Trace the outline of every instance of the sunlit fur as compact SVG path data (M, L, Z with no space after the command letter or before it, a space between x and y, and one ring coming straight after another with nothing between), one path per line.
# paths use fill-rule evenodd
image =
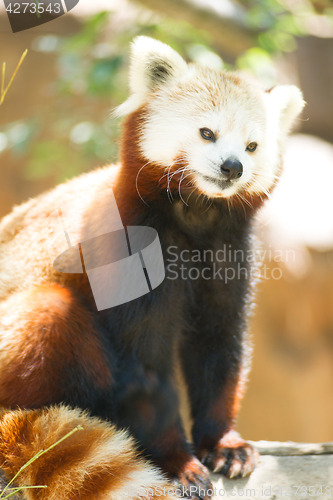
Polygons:
M140 148L145 159L165 169L171 168L181 158L183 166L183 186L191 182L199 191L210 197L230 197L246 193L255 195L268 194L274 185L281 166L281 155L287 134L304 104L300 90L292 85L277 86L269 92L236 74L185 63L179 54L161 42L145 37L138 37L133 45L130 86L132 94L128 100L117 109L119 115L129 114L144 105L146 117L141 129ZM243 176L233 181L225 182L221 173L221 164L229 158L235 158L243 164ZM198 131L204 127L211 129L217 138L215 142L204 140ZM252 153L246 149L250 142L259 143L256 151Z
M19 476L17 485L48 485L46 490L26 490L24 498L30 500L117 500L138 499L138 493L128 494L123 488L136 490L141 486L156 489L166 483L156 466L178 485L200 488L192 498L207 500L211 486L208 469L231 477L246 477L257 463L257 452L235 432L234 426L249 367L250 347L246 333L248 317L252 309L252 280L243 275L227 283L222 279L176 280L167 279L150 293L135 300L104 311L97 311L87 274L59 273L52 266L54 254L59 252L58 232L44 224L51 213L69 206L68 223L72 247L86 240L92 226L97 235L112 218L109 208L110 197L114 194L123 226L148 226L157 230L165 257L170 246L189 253L194 250L215 252L224 248L241 249L246 256L253 246L252 219L274 185L280 169L285 138L303 103L300 91L294 86L279 86L267 92L236 75L189 65L168 46L141 36L134 42L130 75L131 96L118 110L118 114L127 115L123 123L119 165L102 168L80 176L14 209L0 224L0 405L9 409L0 411L0 477L3 468L7 482L39 449L45 449L78 424L85 429L36 461ZM177 353L187 390L193 424L192 435L196 455L189 449L181 421L173 370ZM242 163L245 172L237 181L226 182L220 168L223 161L233 157ZM225 270L236 262L219 262L216 257L214 262L192 262L199 274L207 265L212 270L217 263ZM204 127L211 129L217 138L215 142L204 140L199 131ZM241 265L250 276L255 264L246 259ZM128 428L143 455L139 456L132 439L119 429ZM258 148L252 153L245 150L250 142L258 142ZM97 419L67 407L81 408ZM66 265L71 266L72 253L67 253ZM100 247L96 259L104 253ZM142 457L148 456L154 467Z
M156 500L160 498L170 500L175 497L172 493L172 489L158 470L139 456L135 448L134 440L124 431L117 431L115 427L98 419L89 418L86 413L61 406L42 410L9 412L0 408L0 466L9 480L35 455L53 445L78 425L83 429L71 436L36 460L18 475L15 485L21 487L41 486L46 485L47 489L24 489L24 499L29 500L91 500L97 498L103 500L138 500L140 491L142 500Z

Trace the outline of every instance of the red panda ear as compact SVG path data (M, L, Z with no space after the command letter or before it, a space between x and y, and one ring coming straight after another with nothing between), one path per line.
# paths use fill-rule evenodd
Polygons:
M148 37L140 36L133 41L132 46L130 72L130 87L131 97L116 110L116 115L122 116L131 112L138 108L145 100L147 95L156 88L183 76L187 72L188 68L187 64L179 54L166 44Z
M274 87L269 91L265 93L265 95L268 111L268 115L275 117L278 119L280 133L288 133L297 117L301 112L305 104L302 93L299 88L293 85L279 85Z
M157 40L144 36L140 36L135 39L132 44L130 75L130 88L132 93L139 92L146 93L163 84L173 79L181 76L187 72L187 64L177 52L167 45Z

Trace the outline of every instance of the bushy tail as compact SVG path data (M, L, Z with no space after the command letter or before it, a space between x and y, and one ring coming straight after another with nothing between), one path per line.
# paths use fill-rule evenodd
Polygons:
M47 489L24 489L24 498L28 500L79 500L155 500L159 499L168 500L175 498L172 492L172 488L159 471L137 454L133 440L125 431L118 431L110 424L88 416L83 412L62 407L53 407L49 409L29 411L12 411L0 410L0 468L4 471L7 480L11 480L25 464L41 450L45 450L58 441L77 426L82 426L83 430L78 431L44 454L20 472L15 480L15 486L39 486L46 485Z

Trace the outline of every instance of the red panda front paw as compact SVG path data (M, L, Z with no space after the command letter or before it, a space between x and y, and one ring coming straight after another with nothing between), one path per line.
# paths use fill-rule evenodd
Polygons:
M227 477L236 479L248 476L252 473L259 461L259 453L249 444L244 441L236 431L229 431L218 443L213 450L202 450L199 455L203 464L204 464L215 473L221 473Z
M194 456L184 464L181 471L180 470L173 482L174 486L177 491L177 496L181 496L186 498L190 498L196 500L209 500L213 493L213 487L209 477L209 470Z

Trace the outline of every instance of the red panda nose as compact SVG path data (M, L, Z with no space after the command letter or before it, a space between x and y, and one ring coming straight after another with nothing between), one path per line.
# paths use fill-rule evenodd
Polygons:
M226 177L227 180L233 180L241 177L243 173L243 166L241 162L233 158L229 158L220 166L222 174Z

